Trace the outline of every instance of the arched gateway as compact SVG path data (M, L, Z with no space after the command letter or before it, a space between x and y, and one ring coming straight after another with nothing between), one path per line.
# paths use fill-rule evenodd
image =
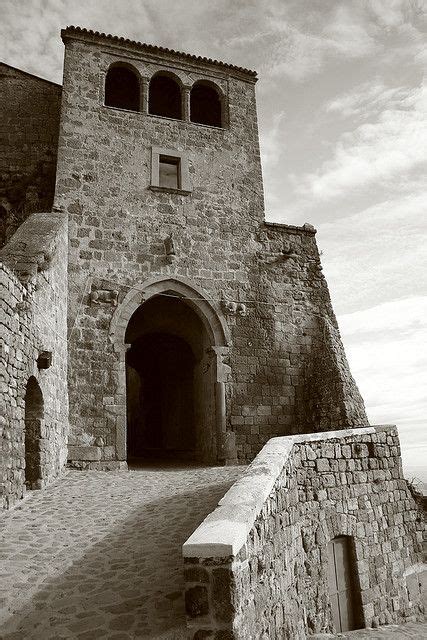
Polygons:
M222 362L228 351L229 337L227 327L218 308L209 302L205 294L193 284L173 278L155 278L130 291L116 312L112 322L110 336L120 359L117 382L126 398L123 408L123 419L117 422L117 449L122 460L131 460L141 458L165 458L216 462L224 459L224 446L226 422L225 397L225 384L229 368Z

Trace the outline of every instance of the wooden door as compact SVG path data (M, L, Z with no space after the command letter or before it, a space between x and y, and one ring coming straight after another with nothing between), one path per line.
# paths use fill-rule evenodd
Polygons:
M355 568L352 556L352 551L349 538L345 536L341 536L332 540L328 546L328 578L330 599L334 624L337 632L349 631L358 628L358 594L355 588Z

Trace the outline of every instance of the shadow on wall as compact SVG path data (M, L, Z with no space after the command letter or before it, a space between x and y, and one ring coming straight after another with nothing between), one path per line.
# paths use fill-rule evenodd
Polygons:
M202 501L200 489L166 499L151 502L136 510L125 520L116 524L114 530L105 532L88 531L87 536L93 542L86 553L56 577L49 577L49 562L45 554L38 555L39 567L36 562L36 550L33 550L31 568L26 577L29 582L31 577L41 586L26 604L22 603L18 611L14 600L10 605L14 611L3 630L3 640L15 640L17 629L26 640L55 637L93 638L106 635L99 630L124 632L123 638L146 637L179 640L187 638L183 593L184 587L181 545L230 486L229 482L209 486L209 493ZM56 563L60 564L62 554L64 562L69 562L66 540L56 546ZM68 508L75 510L77 523L79 510L79 496Z

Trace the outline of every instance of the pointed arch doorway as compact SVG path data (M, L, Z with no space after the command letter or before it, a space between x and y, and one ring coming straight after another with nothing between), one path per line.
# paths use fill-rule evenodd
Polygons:
M228 353L228 330L219 310L207 301L203 293L182 280L168 279L153 279L137 290L130 291L116 312L109 335L123 359L119 369L123 376L123 390L126 400L123 423L119 418L117 438L118 458L133 462L143 459L220 462L224 459L225 424L225 384L228 372L224 359Z

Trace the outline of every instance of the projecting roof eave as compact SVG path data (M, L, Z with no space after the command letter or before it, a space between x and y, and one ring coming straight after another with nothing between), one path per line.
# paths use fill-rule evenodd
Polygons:
M73 26L69 26L61 30L61 37L64 43L68 38L73 39L78 39L98 44L106 44L111 45L155 55L165 55L169 58L186 62L190 62L218 68L243 77L248 81L257 82L257 72L234 65L205 57L186 53L163 47L134 41L126 38Z

